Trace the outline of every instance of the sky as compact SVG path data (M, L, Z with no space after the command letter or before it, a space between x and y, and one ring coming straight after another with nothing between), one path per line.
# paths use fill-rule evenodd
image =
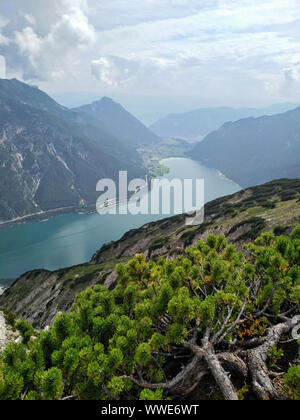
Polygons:
M0 78L17 78L27 83L37 85L66 106L75 106L107 96L121 103L148 124L168 112L181 112L196 108L211 106L249 106L262 107L273 103L288 102L299 102L300 94L300 0L0 0Z

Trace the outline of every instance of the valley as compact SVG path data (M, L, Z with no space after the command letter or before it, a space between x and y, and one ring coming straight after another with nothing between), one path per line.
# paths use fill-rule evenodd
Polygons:
M253 187L207 203L205 210L205 220L203 225L191 227L185 226L185 215L178 215L170 218L148 223L142 227L129 231L119 240L104 244L100 250L95 253L89 263L53 271L39 269L23 274L0 298L0 307L4 306L38 327L43 327L51 322L59 311L66 311L70 309L77 293L98 284L104 284L108 287L112 286L117 278L114 272L115 267L118 262L126 262L136 254L144 253L147 259L155 259L164 255L171 259L183 254L186 248L194 245L200 240L205 240L209 234L224 234L231 243L241 250L243 244L254 239L261 233L265 231L278 235L291 232L300 222L300 180L279 180L257 187ZM290 192L290 197L286 197L286 191ZM102 245L99 239L98 246Z
M40 221L34 220L28 220L23 224L13 225L0 229L0 278L15 278L25 272L37 268L44 268L52 270L85 262L89 260L94 252L103 244L118 239L130 229L138 228L147 223L167 217L163 214L153 215L100 215L93 210L91 214L74 214L74 211L69 214L56 215L47 213L49 220ZM217 171L207 168L199 163L185 158L160 160L162 168L168 168L167 178L171 180L175 177L183 180L186 177L193 179L198 178L205 178L206 193L205 200L207 202L219 197L236 192L240 189L238 185L221 177ZM40 218L46 217L43 213ZM173 202L171 207L173 213Z
M253 401L300 400L300 63L299 0L228 1L164 0L126 1L58 0L52 1L6 0L0 10L0 401L70 401L95 401L97 414L143 417L147 414L201 416L201 401Z

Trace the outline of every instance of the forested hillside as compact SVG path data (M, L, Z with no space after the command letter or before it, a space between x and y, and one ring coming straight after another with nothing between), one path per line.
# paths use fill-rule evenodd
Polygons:
M259 184L280 178L298 178L300 171L300 108L278 115L244 119L233 123L227 123L218 130L210 134L189 153L192 158L199 160L208 166L219 169L228 177L244 187Z

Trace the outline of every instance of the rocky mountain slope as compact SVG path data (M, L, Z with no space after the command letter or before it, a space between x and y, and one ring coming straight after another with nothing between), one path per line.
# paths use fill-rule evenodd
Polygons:
M61 106L40 90L15 80L0 80L0 222L28 215L59 208L76 207L83 207L96 204L96 184L100 178L110 178L117 179L119 170L127 170L131 177L143 176L145 172L142 166L142 161L135 150L98 126L94 126L79 115Z
M192 158L199 160L208 166L219 169L228 177L244 187L259 184L280 178L299 178L300 170L300 107L295 110L272 116L265 116L257 119L253 118L244 119L233 123L227 123L220 129L210 134L189 153Z
M4 350L9 343L14 342L18 342L20 337L18 332L16 332L10 324L10 321L8 311L4 312L0 310L0 352Z
M6 307L37 327L44 327L52 321L58 311L70 311L75 295L89 287L100 284L112 287L116 278L114 268L118 262L127 262L134 254L143 253L149 258L155 258L161 256L173 257L184 253L185 248L193 245L200 240L204 240L210 233L226 235L227 239L240 250L245 242L255 238L263 231L273 232L277 235L290 232L294 227L300 223L300 180L290 180L284 179L244 190L231 196L224 197L207 204L205 208L205 221L203 225L190 227L185 225L185 216L177 216L147 225L135 230L126 233L121 240L104 245L93 257L89 263L52 272L41 270L32 271L21 276L0 298L0 307Z
M194 138L202 137L219 128L225 123L231 121L236 121L248 117L258 117L266 115L271 115L281 113L295 108L296 104L280 104L261 109L251 108L238 108L236 109L227 107L211 108L203 108L180 114L172 114L165 117L154 123L150 128L153 132L162 137L171 137Z
M104 127L116 137L120 139L127 144L136 147L147 144L155 143L159 141L159 137L151 132L148 128L127 111L119 104L115 102L111 99L104 96L100 101L97 101L89 105L85 105L74 109L73 110L92 124L98 126Z

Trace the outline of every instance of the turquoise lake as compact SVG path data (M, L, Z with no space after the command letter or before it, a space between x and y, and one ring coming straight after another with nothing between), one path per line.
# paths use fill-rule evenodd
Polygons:
M142 226L147 223L167 217L166 215L100 215L97 213L88 215L70 214L58 216L43 222L35 222L22 224L7 228L0 229L0 279L8 279L15 278L28 271L41 268L51 270L79 264L89 261L95 251L99 250L104 243L119 239L128 231ZM235 183L225 178L219 171L208 168L193 160L184 158L172 158L161 161L164 165L169 167L170 173L166 176L169 180L174 178L185 179L205 178L205 202L239 191L241 187Z

